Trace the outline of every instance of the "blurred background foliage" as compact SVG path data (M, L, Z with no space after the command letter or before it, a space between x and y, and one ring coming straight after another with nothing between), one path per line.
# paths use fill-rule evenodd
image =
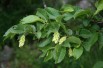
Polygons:
M26 16L31 14L35 14L37 8L43 8L44 6L43 1L48 6L50 6L58 9L59 8L64 4L71 4L80 6L82 8L86 8L91 6L96 0L0 0L0 68L64 68L62 67L69 68L92 68L94 64L98 61L102 61L103 59L103 50L98 50L98 44L94 45L96 46L92 48L91 52L84 52L83 56L78 60L77 61L72 59L73 58L69 59L68 56L67 54L67 56L62 63L58 64L54 64L54 61L50 60L52 61L47 62L43 62L43 58L39 58L39 56L41 53L37 47L36 45L35 47L35 41L31 40L31 39L32 38L28 37L26 44L23 48L19 48L18 46L18 42L17 38L13 39L6 40L4 44L3 39L3 35L6 31L9 28L13 25L17 24L21 18L25 17ZM30 42L32 43L27 43Z

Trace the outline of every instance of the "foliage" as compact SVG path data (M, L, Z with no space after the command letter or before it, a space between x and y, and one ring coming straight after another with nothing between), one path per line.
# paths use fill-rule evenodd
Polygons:
M103 68L103 61L98 61L98 63L97 61L93 67L94 68Z
M20 20L19 24L18 24L14 26L9 29L8 30L5 34L5 38L12 38L16 36L14 35L18 35L21 36L19 39L19 44L23 43L19 46L23 46L25 42L25 41L26 36L32 34L33 39L36 41L38 46L42 52L41 56L39 57L44 57L44 61L49 61L47 60L54 59L56 64L62 62L66 55L68 54L70 58L73 57L75 59L79 59L82 55L84 50L89 51L90 51L92 46L94 46L95 43L99 43L101 48L103 39L100 37L103 36L102 31L103 33L103 28L99 26L98 27L98 22L93 22L93 20L97 21L99 20L95 18L98 17L97 13L102 10L100 5L101 3L103 4L103 2L100 3L100 4L98 4L97 10L93 12L92 13L90 9L85 9L85 10L75 6L68 5L64 6L59 10L49 7L47 7L43 9L39 8L37 11L36 15L31 15L27 16ZM24 37L22 42L21 40L22 36Z
M95 5L96 5L97 9L95 13L93 14L96 14L100 12L102 9L103 11L103 0L98 0L100 1L97 1Z

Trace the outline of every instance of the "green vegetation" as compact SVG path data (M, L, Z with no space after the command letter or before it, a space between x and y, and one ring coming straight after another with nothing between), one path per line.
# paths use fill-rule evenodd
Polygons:
M26 59L30 59L30 61L27 61L31 64L28 64L32 66L35 61L32 60L35 55L36 54L29 54L29 52L29 48L32 47L37 51L33 53L41 54L40 55L38 59L40 62L41 63L37 62L37 68L45 67L48 68L64 68L62 67L69 68L67 67L74 68L92 68L90 67L97 68L102 68L103 66L103 57L102 53L103 41L103 26L101 26L103 21L102 13L103 7L103 0L98 0L95 4L96 10L94 9L81 9L80 7L69 5L63 5L60 9L56 9L51 7L39 8L37 9L36 14L31 14L21 19L18 24L13 26L7 30L4 35L4 42L8 39L14 39L14 41L17 36L18 38L18 43L16 41L14 45L16 45L18 44L18 48L19 46L21 50L20 52L17 48L17 54L16 57L20 59L17 60L21 60L24 59L21 63L27 62L25 60ZM20 56L22 55L23 53L25 57ZM34 44L30 45L32 41ZM32 68L36 67L35 64ZM32 56L29 58L29 55ZM27 53L28 55L24 54ZM16 49L17 47L17 46L15 47ZM48 66L46 65L47 63L48 65ZM26 68L30 67L29 65L28 67ZM39 49L40 51L37 50ZM36 50L35 48L36 46ZM44 60L44 64L43 62ZM35 40L35 43L34 42ZM39 66L40 65L42 66Z

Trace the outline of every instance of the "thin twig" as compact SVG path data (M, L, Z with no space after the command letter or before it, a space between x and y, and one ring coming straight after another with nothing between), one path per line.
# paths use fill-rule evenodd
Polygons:
M43 1L43 5L45 9L47 6L44 0L41 1Z

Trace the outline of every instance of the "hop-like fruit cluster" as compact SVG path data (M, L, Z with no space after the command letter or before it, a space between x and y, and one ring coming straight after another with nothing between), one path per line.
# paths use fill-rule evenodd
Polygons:
M66 39L66 36L62 37L61 38L59 41L59 45L63 43Z
M25 41L25 35L22 35L20 38L19 43L19 47L22 47L24 45Z
M57 31L55 32L54 32L52 41L56 44L58 43L60 36L59 32Z

